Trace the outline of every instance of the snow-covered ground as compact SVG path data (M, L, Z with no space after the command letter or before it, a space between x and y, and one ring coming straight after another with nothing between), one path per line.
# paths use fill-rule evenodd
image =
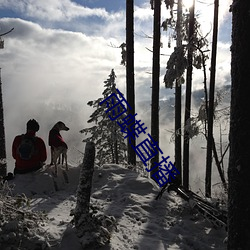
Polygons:
M140 173L128 169L118 165L105 165L100 168L95 169L93 180L91 203L95 207L101 212L107 215L115 217L116 221L116 228L112 233L110 244L101 249L118 250L128 249L153 250L187 250L226 249L226 245L223 242L226 236L225 228L217 229L213 228L211 224L191 210L188 204L179 197L174 192L164 193L161 199L154 200L160 190ZM80 167L71 167L69 173L69 184L65 183L61 171L57 179L59 191L55 191L53 182L49 170L39 173L35 173L17 176L14 180L9 181L9 185L15 185L13 195L17 193L23 193L30 198L29 203L29 210L38 211L43 212L43 216L47 214L48 218L37 223L37 227L33 226L28 227L29 234L26 234L26 239L31 241L35 239L46 240L50 246L44 249L69 250L78 250L82 249L79 241L70 222L73 218L70 215L71 210L75 208L76 202L76 191L78 183ZM0 250L21 249L25 244L24 240L20 241L19 248L13 248L7 247L6 242L15 234L17 239L18 235L10 221L6 221L0 232ZM13 234L7 237L3 230L9 229L8 234ZM43 249L42 246L35 249ZM14 242L10 241L9 246ZM29 248L32 250L36 248Z

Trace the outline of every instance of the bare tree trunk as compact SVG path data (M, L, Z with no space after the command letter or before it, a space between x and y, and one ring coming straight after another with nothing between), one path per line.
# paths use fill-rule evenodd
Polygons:
M115 159L114 146L113 142L110 142L111 155L112 161L111 163L114 164L115 163Z
M115 163L118 164L119 164L119 160L118 147L117 138L114 143L114 147L115 151L114 149L115 157Z
M181 96L182 92L181 89L182 87L180 82L179 84L177 80L176 79L175 96L175 165L178 170L180 173L177 178L178 182L182 182L182 157L181 150L182 152L181 141ZM177 47L181 46L182 44L182 37L181 33L182 21L182 0L178 0L177 15L177 22L176 26L177 38Z
M202 56L202 60L204 79L204 87L205 101L205 105L206 117L208 113L208 101L207 84L206 70L205 61L204 52L202 51L198 48ZM216 149L214 138L213 139L213 147L212 147L215 160L219 174L225 190L227 190L227 184L224 175L222 168L221 170L220 162L218 159L218 155ZM207 129L206 122L207 124L207 119L205 119L205 137L207 141ZM223 159L224 155L227 150L228 149L226 149L222 157L221 162Z
M112 128L112 136L113 134L112 143L114 155L114 162L112 163L119 164L119 157L118 142L118 138L117 131L118 127L117 123L114 123L113 127Z
M4 118L3 102L2 95L2 87L1 74L1 70L0 73L0 176L5 177L7 173L7 169L6 152L5 135Z
M189 12L190 12L189 19L189 43L188 54L187 58L188 62L187 72L186 79L186 90L185 111L185 128L189 126L190 122L191 99L192 87L193 58L193 49L194 49L192 45L193 43L194 27L194 22L195 22L194 18L195 0L193 0L193 5L190 7ZM189 136L189 132L186 128L184 131L183 152L183 186L187 189L189 189L189 144L190 140Z
M135 86L134 79L134 1L132 0L126 0L126 48L127 52L126 65L126 80L127 98L127 102L128 102L132 109L133 110L128 110L130 115L135 115L135 95L134 84ZM136 140L130 137L131 141L131 145L129 142L129 138L127 139L128 151L128 164L136 165L136 153L133 148L136 144Z
M220 160L219 162L218 154L217 152L215 142L213 137L212 147L214 148L212 148L213 152L216 165L221 179L223 186L225 190L226 192L227 190L227 185L223 171L221 167Z
M159 92L160 64L160 31L161 23L160 25L161 17L161 0L155 0L154 5L154 24L153 45L153 57L152 78L152 93L151 114L151 135L154 141L158 143L159 143ZM153 163L158 163L159 161L159 154L156 154L151 160L151 165L153 165ZM158 171L158 168L155 168L150 172L151 176L156 172Z
M218 25L218 18L219 4L219 0L215 0L214 3L214 16L213 31L212 48L211 59L210 80L209 97L208 118L208 126L207 147L206 167L205 188L205 193L207 197L211 197L211 185L212 165L212 161L213 139L213 129L214 107L214 98L215 86L216 64L217 47Z
M74 213L74 218L76 234L79 238L80 244L81 242L82 249L99 249L110 241L112 231L116 225L115 218L113 217L102 214L97 215L92 211L90 211L90 201L92 183L92 179L94 170L95 148L95 144L92 142L87 142L82 166L80 173L79 183L77 191L77 200L76 207ZM93 205L91 208L93 211Z
M7 174L7 166L6 151L5 136L4 117L3 103L2 94L2 86L1 71L1 67L0 70L0 176L5 177ZM4 33L0 34L0 37L8 34L14 30L14 28L12 28L12 29ZM2 47L0 49L3 49L3 45L2 43ZM1 42L3 43L3 41Z
M249 82L250 76L250 65L249 61L250 55L250 35L249 31L250 23L250 17L249 13L250 7L250 0L234 0L231 7L232 9L232 43L231 50L232 54L231 69L232 82L231 91L231 105L230 128L230 152L228 173L229 183L228 212L228 250L246 250L250 249L250 175L250 131L249 127L250 123L250 109L249 100L250 86Z
M82 167L80 171L80 175L78 187L77 192L77 201L74 216L75 224L76 228L78 228L84 224L89 220L89 211L90 199L92 183L92 178L94 170L95 148L95 146L93 142L87 142L86 144L84 157Z

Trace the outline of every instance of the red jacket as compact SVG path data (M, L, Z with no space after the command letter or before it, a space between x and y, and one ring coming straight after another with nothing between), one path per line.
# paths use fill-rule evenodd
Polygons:
M54 128L50 130L49 135L49 146L53 147L57 147L62 146L66 148L68 148L68 147L66 143L60 134L59 130L58 130Z
M35 136L35 132L31 131L28 131L25 135L32 136L36 137L35 142L35 147L36 149L34 154L30 160L25 160L21 159L17 151L18 148L22 140L22 137L23 135L20 135L16 136L13 142L12 147L12 155L15 160L16 160L15 165L16 169L22 170L26 170L31 169L36 167L41 166L42 163L46 161L47 157L46 147L44 141L39 137Z

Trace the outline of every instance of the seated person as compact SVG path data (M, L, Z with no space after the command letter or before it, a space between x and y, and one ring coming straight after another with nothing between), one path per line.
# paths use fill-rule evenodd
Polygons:
M44 142L41 138L36 136L36 132L39 130L40 126L36 120L32 119L27 122L27 129L26 134L16 136L13 142L12 147L12 155L15 160L15 165L14 174L23 174L31 172L36 171L43 167L45 160L46 162L47 156L46 147Z

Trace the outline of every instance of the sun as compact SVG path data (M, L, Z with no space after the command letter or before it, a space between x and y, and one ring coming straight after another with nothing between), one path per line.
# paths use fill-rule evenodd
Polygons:
M188 8L192 7L193 3L193 0L183 0L183 3L184 7Z

